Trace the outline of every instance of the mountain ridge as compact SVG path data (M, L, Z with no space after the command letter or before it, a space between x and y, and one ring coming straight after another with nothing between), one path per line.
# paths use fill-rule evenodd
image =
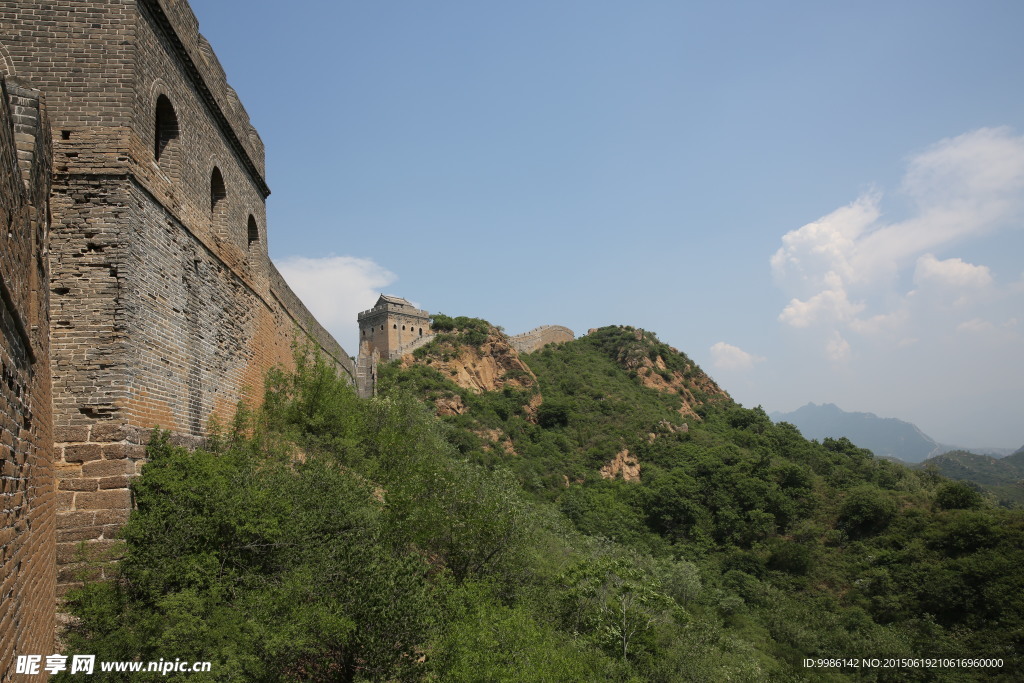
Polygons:
M847 437L859 446L867 448L878 456L895 458L908 463L918 463L950 451L967 451L984 456L1003 457L1016 452L1013 448L970 447L940 443L912 423L898 418L882 417L870 412L845 411L832 403L817 404L810 402L793 411L788 412L772 411L768 416L775 422L788 422L797 427L806 438L815 439Z

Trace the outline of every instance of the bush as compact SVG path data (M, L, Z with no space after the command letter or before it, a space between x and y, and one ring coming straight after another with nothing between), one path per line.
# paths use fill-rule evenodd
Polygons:
M951 481L943 484L937 489L935 497L935 504L937 508L946 510L957 509L972 509L981 507L983 498L980 493L965 482L957 481Z
M896 513L896 503L883 492L873 485L862 485L851 490L840 507L838 522L837 526L847 532L851 537L857 537L869 535L882 531L889 525Z

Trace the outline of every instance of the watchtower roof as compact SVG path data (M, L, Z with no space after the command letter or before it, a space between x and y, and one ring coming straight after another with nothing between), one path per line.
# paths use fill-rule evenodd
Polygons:
M389 303L397 305L414 307L409 301L403 298L382 294L374 306Z

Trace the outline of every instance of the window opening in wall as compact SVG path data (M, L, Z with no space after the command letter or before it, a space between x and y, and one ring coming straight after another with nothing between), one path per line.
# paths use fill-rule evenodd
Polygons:
M211 222L215 231L222 236L225 236L226 230L227 196L224 180L219 168L215 166L211 174L210 187Z
M393 324L393 329L397 330L397 324Z
M259 229L254 217L250 214L248 218L247 228L248 238L248 244L250 247L259 242Z
M179 136L179 126L175 111L168 98L164 95L160 95L157 101L155 116L155 140L154 157L159 163L173 148L173 143Z

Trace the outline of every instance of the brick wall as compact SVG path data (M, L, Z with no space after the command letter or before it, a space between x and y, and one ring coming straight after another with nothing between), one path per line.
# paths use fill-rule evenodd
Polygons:
M53 132L54 178L51 202L50 297L56 473L58 478L58 594L76 583L75 557L82 551L108 550L130 510L129 482L143 464L145 443L153 426L171 430L179 443L198 444L211 416L229 420L239 399L259 403L264 372L276 363L289 364L296 329L312 337L350 378L355 373L350 359L289 289L268 259L263 146L185 0L0 0L0 35L4 36L11 68L31 77L47 94Z
M511 346L519 353L531 353L550 343L559 343L574 340L574 334L571 330L563 326L555 325L544 325L524 333L510 337L509 341Z
M0 74L0 310L0 504L0 676L0 681L12 680L16 654L52 654L54 627L53 607L54 601L55 508L50 391L47 294L48 265L45 256L50 175L50 155L46 111L38 92L27 87L23 81Z

